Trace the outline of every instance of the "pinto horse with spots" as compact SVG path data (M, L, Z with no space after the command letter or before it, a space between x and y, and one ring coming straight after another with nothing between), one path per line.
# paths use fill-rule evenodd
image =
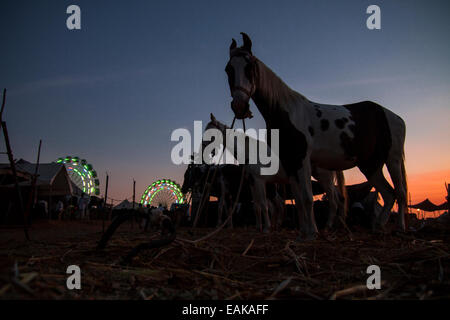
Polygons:
M243 32L243 45L239 48L233 38L229 51L230 57L225 69L227 75L232 98L231 107L237 119L244 119L251 116L249 100L252 99L265 120L267 129L279 129L280 147L279 154L281 165L285 170L294 195L301 224L299 239L316 238L317 229L313 213L313 200L311 185L312 166L329 170L344 170L357 167L382 196L384 201L383 211L376 218L374 227L383 227L386 223L395 200L398 204L400 229L405 230L405 210L407 203L407 186L404 159L404 147L406 128L404 121L393 112L371 101L367 101L344 105L329 105L312 102L289 87L269 68L252 54L252 40ZM394 185L394 189L386 180L381 170L386 165Z

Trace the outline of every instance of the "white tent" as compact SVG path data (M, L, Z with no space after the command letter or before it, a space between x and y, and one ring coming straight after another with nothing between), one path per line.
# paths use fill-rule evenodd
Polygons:
M72 195L73 190L70 178L63 164L51 163L41 163L38 168L36 184L39 196L55 196ZM31 181L36 169L36 165L22 159L16 162L16 167L17 175L24 178L26 180L19 182L20 186L26 187L31 185ZM0 172L4 175L12 175L12 171L9 164L0 164ZM2 186L5 187L14 187L13 183Z
M132 202L128 201L129 200L124 200L119 204L112 208L116 210L125 209L132 209L133 207ZM135 203L135 204L134 208L137 209L138 207L138 203Z

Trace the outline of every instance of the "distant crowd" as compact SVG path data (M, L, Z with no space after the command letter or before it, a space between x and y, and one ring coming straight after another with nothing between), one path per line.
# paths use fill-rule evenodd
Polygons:
M80 197L74 196L55 197L50 200L51 204L49 206L49 201L42 199L38 200L33 210L32 218L43 218L57 220L89 220L91 217L91 209L102 210L103 208L103 200L99 201L92 201L90 196L83 193Z

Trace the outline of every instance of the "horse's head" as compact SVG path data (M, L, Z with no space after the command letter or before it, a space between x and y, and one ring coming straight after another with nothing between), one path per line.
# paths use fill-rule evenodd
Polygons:
M209 130L210 129L214 129L219 130L224 136L227 128L228 130L229 128L229 127L217 120L213 114L211 112L210 117L210 121L206 126L205 131Z
M209 168L209 167L204 164L194 164L192 163L188 165L187 171L185 171L183 184L181 190L185 194L190 191L194 192L195 191L201 191L201 187L204 183L204 178Z
M225 137L226 135L226 129L229 129L229 127L217 120L211 112L210 117L210 123L209 121L205 128L205 132L210 129L213 129L218 130L222 133L222 137ZM206 140L203 140L202 143L202 149L204 150L207 146L210 143ZM215 156L215 152L214 151L209 155L213 157Z
M232 98L231 107L237 119L252 118L249 102L255 91L256 86L255 85L257 70L257 61L251 52L252 42L248 35L244 33L241 33L243 38L243 46L238 48L235 40L233 38L230 48L230 58L226 66L225 71L227 73L230 90Z

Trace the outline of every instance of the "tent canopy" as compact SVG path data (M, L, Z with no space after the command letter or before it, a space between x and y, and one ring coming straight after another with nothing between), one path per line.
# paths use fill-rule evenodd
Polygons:
M53 195L53 196L72 195L73 190L70 178L63 164L51 163L43 163L39 165L37 175L36 184L39 196L44 196ZM36 169L36 164L31 163L21 159L16 162L16 170L18 175L28 178L24 181L20 182L20 185L25 187L31 185L31 181ZM9 164L0 164L0 168L4 174L13 174ZM4 187L13 187L13 185L7 185Z
M427 198L427 199L421 202L414 205L410 205L409 207L411 208L418 209L425 211L432 212L432 211L445 210L445 208L440 208L443 206L441 205L439 206L433 203ZM445 204L446 206L446 203Z
M133 207L133 203L127 200L125 200L120 203L121 204L116 205L113 209L117 210L124 209L132 209ZM138 202L137 204L136 202L134 207L136 210L139 206Z
M445 202L439 205L438 206L438 210L447 210L449 209L449 205L448 202Z

